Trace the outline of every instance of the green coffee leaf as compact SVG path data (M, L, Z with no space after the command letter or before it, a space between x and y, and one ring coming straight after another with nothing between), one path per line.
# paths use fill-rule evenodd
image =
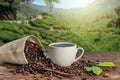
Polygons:
M91 67L85 67L85 70L89 72L91 71L96 75L98 76L99 75L104 71L100 68L98 67L93 67L95 66Z
M85 67L85 70L89 72L93 70L93 67Z
M99 75L104 71L100 68L98 67L91 67L93 68L92 71L94 74L98 76Z
M115 67L115 64L111 62L100 62L97 66L110 67Z

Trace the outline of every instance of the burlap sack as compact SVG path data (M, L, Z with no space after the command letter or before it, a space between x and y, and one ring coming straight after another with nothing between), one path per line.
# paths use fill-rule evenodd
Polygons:
M28 62L26 59L24 51L25 44L27 40L37 44L42 47L43 50L44 48L41 43L40 43L36 37L31 35L32 36L28 36L17 40L15 40L4 45L0 47L0 62L2 63L6 63L21 64L27 64Z

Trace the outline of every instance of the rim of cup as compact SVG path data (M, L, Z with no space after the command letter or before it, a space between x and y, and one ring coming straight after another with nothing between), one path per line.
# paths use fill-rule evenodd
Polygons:
M54 42L56 43L52 43L48 45L49 47L56 48L64 48L75 47L77 45L75 43L69 42ZM52 45L57 45L58 44L67 44L72 46L62 47L56 47Z

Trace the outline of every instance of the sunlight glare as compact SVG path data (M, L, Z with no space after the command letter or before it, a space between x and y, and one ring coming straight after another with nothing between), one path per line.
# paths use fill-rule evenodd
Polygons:
M95 0L60 0L60 3L59 4L55 4L55 7L62 8L75 8L86 7Z
M86 7L95 0L75 0L77 5L78 3L80 6L81 7Z

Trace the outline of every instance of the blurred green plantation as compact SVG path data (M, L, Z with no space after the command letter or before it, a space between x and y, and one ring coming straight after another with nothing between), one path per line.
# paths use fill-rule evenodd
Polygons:
M1 46L6 43L16 39L21 38L28 35L35 35L44 46L47 51L48 46L47 48L48 44L49 44L53 42L59 42L64 41L77 43L78 47L80 46L84 48L86 52L101 52L120 51L120 41L119 43L120 37L120 28L118 27L113 26L109 27L108 24L108 23L112 21L112 19L108 18L102 19L96 22L89 25L89 27L86 27L86 25L80 26L74 26L70 27L70 26L64 24L60 21L54 17L52 16L47 15L43 16L43 19L37 19L32 21L32 20L30 21L28 26L26 25L16 23L12 23L3 21L0 21L0 44ZM119 18L117 18L113 20L116 21ZM117 23L113 23L114 26Z
M44 46L47 49L48 44L52 42L63 41L70 41L70 42L74 41L73 38L73 37L77 36L76 37L78 36L73 34L72 33L68 27L64 24L53 17L49 16L44 16L44 18L42 19L38 19L34 21L30 21L30 25L29 26L21 24L16 23L12 23L3 21L0 21L0 45L2 46L3 44L19 38L21 38L28 35L35 35L40 41Z
M53 17L47 15L42 18L44 19L38 19L34 21L30 21L30 25L36 27L40 27L50 30L50 29L55 30L66 30L70 29L64 26L67 26L60 21Z

